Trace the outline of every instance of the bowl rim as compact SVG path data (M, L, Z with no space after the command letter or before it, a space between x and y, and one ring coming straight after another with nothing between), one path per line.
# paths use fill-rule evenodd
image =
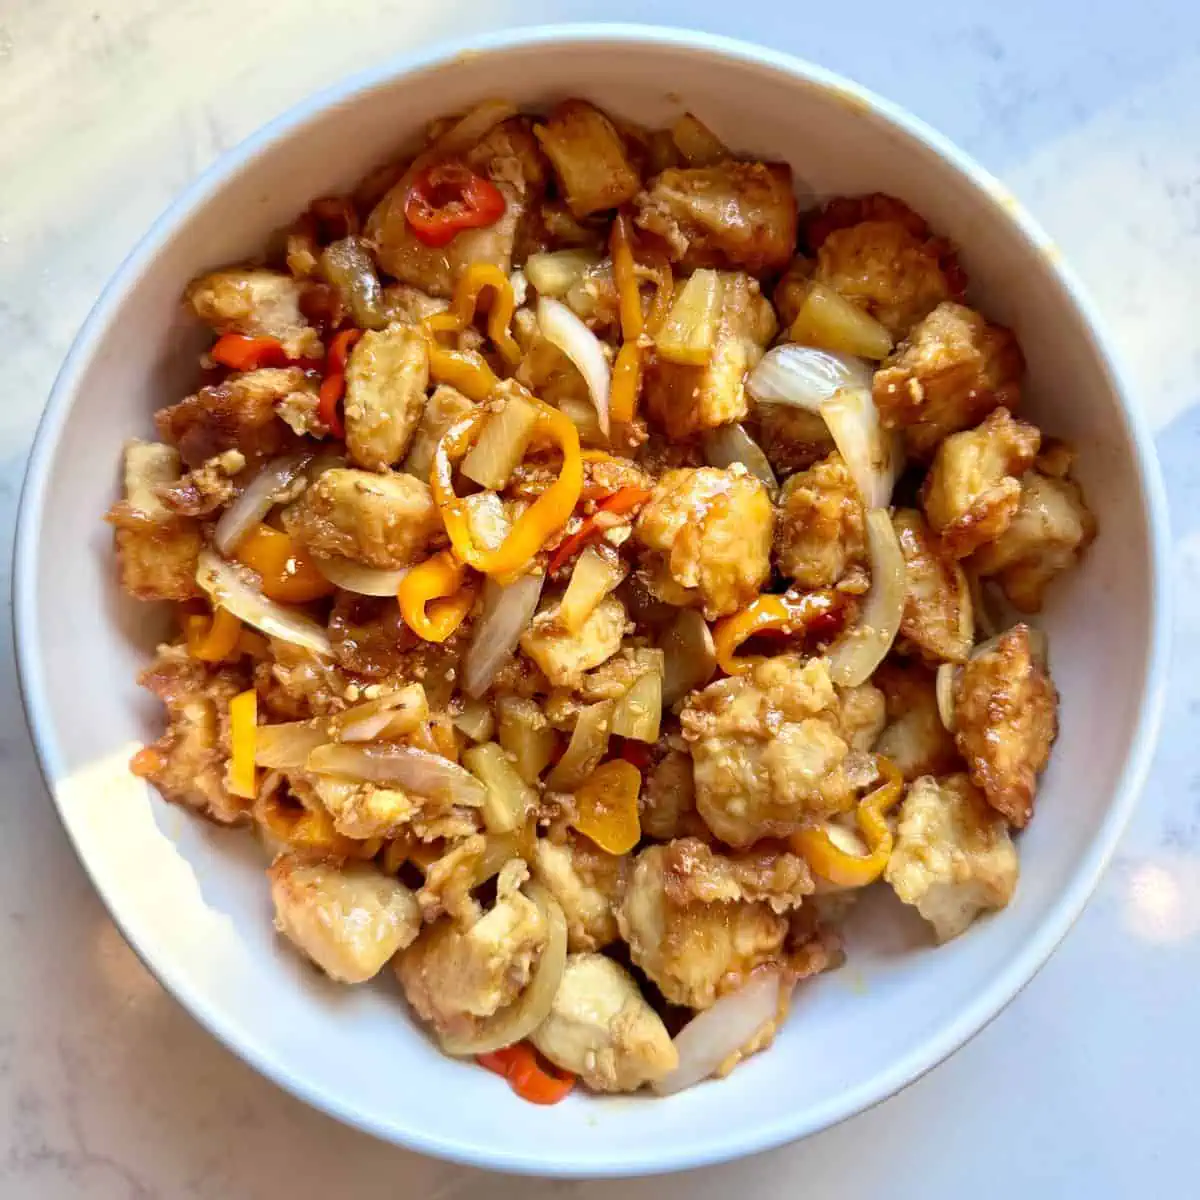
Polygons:
M806 1120L787 1113L773 1121L700 1144L684 1144L637 1156L585 1162L555 1159L552 1145L538 1158L395 1127L313 1089L241 1033L238 1025L207 1009L182 974L150 961L90 869L87 848L75 835L59 802L55 783L63 774L41 664L36 653L38 620L34 583L41 518L49 481L48 467L72 410L75 391L132 286L172 232L265 149L295 134L316 117L403 77L439 68L464 57L556 45L642 46L707 55L767 70L841 94L933 151L986 195L1004 219L1033 246L1050 247L1049 237L990 173L937 131L896 104L838 74L799 57L742 40L699 31L642 24L587 22L537 25L442 41L396 55L338 80L282 112L219 157L171 201L113 273L75 337L56 378L34 436L20 497L12 563L13 623L18 682L41 773L74 850L118 929L150 972L206 1030L263 1076L318 1110L391 1143L457 1163L513 1173L560 1177L620 1177L676 1171L719 1163L780 1146L832 1126L887 1099L931 1070L984 1028L1036 974L1068 932L1097 885L1134 808L1149 769L1164 702L1169 627L1168 549L1169 529L1165 493L1149 425L1115 357L1092 302L1060 255L1047 255L1049 267L1082 320L1089 346L1116 396L1138 478L1151 565L1151 616L1144 684L1126 761L1113 789L1113 802L1049 914L1003 969L958 1016L867 1083L831 1098Z

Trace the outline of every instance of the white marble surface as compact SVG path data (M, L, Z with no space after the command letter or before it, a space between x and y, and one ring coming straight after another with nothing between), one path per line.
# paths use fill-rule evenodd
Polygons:
M1200 693L1195 670L1200 630L1200 473L1200 337L1195 309L1200 260L1200 10L1186 0L936 0L903 8L877 0L817 7L764 0L666 0L653 8L635 0L500 0L438 4L428 0L380 0L348 10L335 0L0 0L0 507L0 571L7 572L12 519L28 444L58 363L104 280L164 203L222 150L292 102L343 73L420 42L508 25L572 19L652 19L771 42L853 75L932 121L1007 181L1045 223L1093 291L1126 357L1157 432L1175 521L1176 650L1162 743L1143 802L1100 891L1053 961L998 1020L960 1053L900 1096L825 1135L751 1161L661 1181L621 1184L526 1183L443 1165L381 1145L309 1110L251 1072L194 1025L143 969L117 934L75 862L38 777L16 697L8 638L0 650L0 1197L464 1197L770 1197L950 1197L1195 1195L1198 1043L1193 1012L1200 981L1200 772L1193 757Z

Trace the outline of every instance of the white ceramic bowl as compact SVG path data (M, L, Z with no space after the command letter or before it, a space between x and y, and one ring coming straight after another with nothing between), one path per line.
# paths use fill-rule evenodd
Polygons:
M588 1176L646 1173L696 1166L754 1152L818 1130L888 1096L945 1057L986 1023L1038 969L1082 909L1129 814L1147 763L1163 670L1165 512L1149 436L1057 251L997 183L937 135L891 105L817 68L766 50L698 34L615 26L517 32L398 61L351 80L291 111L219 161L165 213L117 273L81 331L55 387L32 454L15 554L18 653L28 711L48 782L78 853L125 936L162 982L220 1039L280 1085L349 1123L430 1154L518 1172ZM493 95L533 105L576 93L652 126L690 107L736 149L788 160L816 196L882 190L902 197L960 245L977 304L1016 328L1029 363L1031 417L1081 448L1080 475L1101 531L1082 568L1054 589L1044 619L1062 702L1062 728L1031 829L1020 840L1022 879L1011 907L939 950L897 905L877 904L852 927L848 967L804 987L778 1044L730 1076L670 1099L592 1099L578 1093L551 1110L522 1103L488 1073L443 1057L412 1025L390 976L355 990L328 984L274 936L261 854L246 833L221 831L170 806L125 770L132 749L157 733L159 709L132 681L153 643L156 618L118 594L104 512L114 496L122 440L150 430L150 413L191 389L202 333L181 318L182 286L199 271L252 253L313 196L352 182L431 118Z

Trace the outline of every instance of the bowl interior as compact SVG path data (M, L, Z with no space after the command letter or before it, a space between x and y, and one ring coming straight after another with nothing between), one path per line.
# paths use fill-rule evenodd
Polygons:
M185 198L132 259L81 339L44 426L27 493L17 580L23 671L34 729L65 822L89 871L127 936L154 971L214 1032L285 1086L347 1120L418 1149L502 1168L587 1175L670 1169L748 1152L820 1128L901 1086L969 1036L1031 975L1079 907L1112 840L1123 771L1137 732L1155 623L1152 551L1137 455L1112 379L1053 265L1053 249L1021 229L993 184L969 177L929 144L890 122L853 90L819 75L800 79L777 65L679 39L636 40L592 36L456 56L437 69L378 81L278 124ZM157 705L132 683L156 636L156 616L118 595L104 513L115 494L122 441L151 434L151 412L191 391L201 333L182 319L177 298L188 279L203 269L251 254L312 197L349 183L404 144L427 120L490 95L536 104L581 94L630 119L659 125L689 107L736 149L788 160L812 196L882 190L901 196L961 245L975 303L1016 328L1030 365L1029 413L1050 432L1072 439L1081 451L1080 474L1102 532L1082 568L1054 590L1043 620L1063 701L1061 734L1039 798L1039 818L1020 842L1022 880L1011 908L945 948L933 949L920 922L881 897L853 922L848 967L803 988L778 1045L722 1081L662 1101L572 1099L549 1111L519 1102L491 1075L444 1059L411 1024L391 975L355 990L328 984L275 939L260 850L246 833L221 831L166 805L124 770L132 748L157 732Z

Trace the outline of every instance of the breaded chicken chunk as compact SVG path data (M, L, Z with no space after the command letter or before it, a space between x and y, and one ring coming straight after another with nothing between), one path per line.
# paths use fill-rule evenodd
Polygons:
M429 486L411 475L390 472L380 474L346 468L334 468L324 471L295 504L284 510L283 519L286 530L317 555L344 557L374 568L393 569L410 565L419 560L443 529Z
M964 283L949 242L933 237L923 219L901 202L879 193L864 198L837 198L807 222L806 235L810 249L817 255L812 278L833 288L846 299L864 309L899 339L941 302L959 297Z
M687 365L654 358L647 366L643 390L647 412L674 440L739 420L747 414L749 406L744 384L747 374L757 365L776 328L774 312L755 279L740 272L719 272L720 305L711 357L702 365Z
M934 670L920 662L889 659L878 667L872 679L885 696L887 723L874 747L875 752L891 760L907 782L925 775L945 775L961 768L961 761L952 735L942 722L938 707Z
M843 811L853 804L854 792L844 770L851 732L842 727L838 701L825 659L804 660L794 655L780 655L759 661L745 674L719 680L688 697L681 714L683 734L691 748L697 810L714 834L729 845L745 848L766 837L784 837L796 831L807 821Z
M688 168L668 168L655 177L635 202L637 226L663 240L672 259L687 268L720 267L740 269L756 275L783 270L795 251L797 212L790 167L785 164L728 160L711 166Z
M922 489L922 503L932 529L939 535L943 547L956 558L963 558L981 546L998 538L1012 521L1018 507L1022 489L1020 479L1034 461L1040 444L1040 431L1033 425L1013 418L1005 407L993 410L977 428L948 436L938 447Z
M731 613L754 599L769 576L773 515L770 500L763 484L742 469L681 468L665 472L636 522L635 536L648 553L642 558L651 591L672 604L701 607L708 619Z
M1010 330L988 323L979 313L958 303L943 302L920 321L875 372L872 394L885 428L902 429L910 455L926 460L946 436L974 426L996 407L1016 408L1025 362Z
M425 927L415 942L397 959L396 971L409 1003L420 1018L430 1023L440 1036L468 1036L481 1022L516 1000L526 985L548 938L547 920L541 909L518 889L528 870L516 859L500 872L496 905L467 928L447 917Z
M781 573L795 580L800 587L809 589L834 586L851 570L865 565L864 507L852 477L841 456L835 450L827 458L787 480L780 495L774 546L776 563Z
M586 101L571 98L556 105L545 123L535 126L535 133L542 148L551 161L563 195L572 214L577 218L618 207L633 199L640 189L641 181L619 133L605 114Z
M1024 476L1016 510L1003 533L995 540L981 547L971 559L971 564L980 576L995 578L1014 607L1023 612L1032 613L1040 610L1046 587L1054 577L1076 563L1095 535L1096 524L1078 485L1070 478L1049 476L1035 469Z
M318 358L323 349L320 337L300 311L301 285L290 275L262 268L227 268L196 279L187 289L186 300L198 317L220 334L229 333L276 338L281 344L290 358Z
M539 1051L558 1067L579 1076L588 1087L599 1092L631 1092L664 1076L678 1065L678 1053L662 1020L646 1002L632 976L611 959L596 953L570 954L550 1013L530 1038Z
M964 662L974 641L974 617L971 593L964 572L957 562L933 536L921 514L916 509L897 509L893 516L893 523L906 565L906 602L900 630L901 641L930 661Z
M786 912L798 907L814 887L806 864L794 854L773 850L734 855L717 854L701 840L689 838L649 847L639 853L617 917L622 937L629 945L631 958L671 1003L702 1009L710 1007L722 993L737 989L758 965L786 962L789 925Z
M344 407L347 451L357 465L374 470L391 467L404 457L424 411L428 378L428 344L424 335L414 327L396 324L380 331L366 331L351 352L346 369L346 390Z
M692 757L686 750L671 747L646 771L639 799L640 821L642 831L646 836L662 841L688 836L702 836L707 828L696 813Z
M139 677L139 683L159 698L166 708L167 727L162 737L137 756L136 773L154 785L166 800L192 808L221 823L236 823L246 818L251 801L233 795L227 788L226 770L231 750L229 732L229 701L246 687L246 677L231 667L211 667L189 656L183 646L159 646L154 661Z
M972 781L985 792L988 802L1014 826L1022 829L1032 816L1038 776L1045 769L1057 731L1058 694L1048 672L1033 654L1028 625L1018 624L975 653L960 673L955 692L955 726L957 747L966 761Z
M896 842L884 876L902 901L915 906L922 917L931 923L938 942L945 942L961 934L983 912L1006 907L1016 887L1019 863L1004 820L996 815L963 773L941 779L923 775L912 784L901 807Z
M277 928L332 979L348 984L361 983L375 976L395 954L411 944L421 928L420 914L412 892L397 880L366 864L348 864L339 867L326 863L310 863L294 855L282 854L268 870Z
M599 666L618 652L629 621L624 605L615 595L608 595L600 602L576 632L570 633L558 622L558 604L552 601L538 613L520 639L521 650L539 667L551 684L557 687L574 688L581 680L585 672Z
M627 856L607 854L581 835L569 834L559 841L544 837L538 838L531 867L534 877L548 889L562 908L567 921L569 951L599 951L618 937L615 910L625 884L628 862Z

